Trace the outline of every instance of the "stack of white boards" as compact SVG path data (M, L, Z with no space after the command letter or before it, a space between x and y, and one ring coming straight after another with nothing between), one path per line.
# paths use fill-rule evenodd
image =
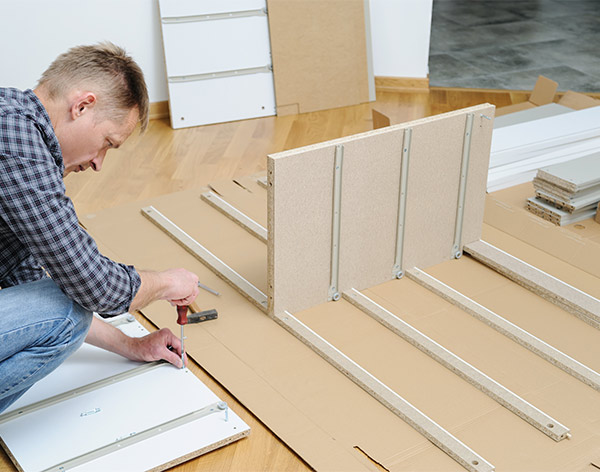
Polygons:
M165 363L137 363L90 345L86 343L53 372L37 383L0 416L0 441L17 468L23 472L57 471L94 471L123 470L130 471L163 470L249 435L249 427L188 369L180 369ZM139 324L132 315L125 314L111 319L111 323L133 338L143 336L149 332Z
M600 149L600 106L575 111L555 104L550 104L500 117L493 133L487 187L487 191L491 192L531 181L539 168L572 160L588 155ZM504 119L510 120L505 124Z
M594 216L600 197L600 152L595 152L584 157L539 169L533 181L536 197L528 199L527 209L533 213L560 226L583 220Z

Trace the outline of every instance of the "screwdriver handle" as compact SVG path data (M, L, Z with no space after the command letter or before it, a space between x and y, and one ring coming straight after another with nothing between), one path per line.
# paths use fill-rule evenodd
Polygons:
M188 306L182 305L184 306L177 306L177 313L178 315L177 324L182 325L184 325L188 323L187 315L188 311Z

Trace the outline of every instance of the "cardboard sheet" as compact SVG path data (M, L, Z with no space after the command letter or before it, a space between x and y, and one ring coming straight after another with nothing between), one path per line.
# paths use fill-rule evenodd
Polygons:
M600 278L600 228L591 218L565 227L558 227L530 213L525 210L525 201L535 193L532 183L526 183L487 195L485 212L484 223L504 233L510 234L527 244L554 256L567 264ZM561 275L552 274L561 279ZM483 239L487 241L485 233Z
M189 218L200 208L188 191L105 211L86 221L89 231L105 245L139 267L184 266L196 271L204 282L222 292L221 298L201 293L200 305L219 309L219 320L186 330L188 353L206 369L304 459L317 470L380 470L375 461L390 471L463 470L460 466L244 299L146 221L138 209L151 203L173 219L180 219L187 232L227 259L238 272L256 263L263 271L245 271L253 284L264 283L266 259L249 251L252 237L242 229L233 247L225 234L234 223L220 213L199 211L202 217ZM416 405L501 470L582 470L599 456L600 399L597 392L406 278L369 288L365 294L572 429L573 439L556 443L345 302L326 303L297 314L308 325ZM575 318L466 256L428 269L434 275L543 338L553 342L580 361L600 370L600 334ZM177 329L175 311L165 303L156 303L143 311L156 325ZM571 276L584 275L580 288L587 284L600 291L597 278L572 268ZM545 266L555 264L557 259L539 250L538 258ZM521 242L514 238L499 245L518 252ZM123 243L123 230L135 244ZM203 234L209 232L222 236L217 238Z
M369 101L366 31L365 27L364 0L267 0L276 102L278 115L301 113L352 105Z
M352 287L361 289L392 279L395 258L403 142L405 129L412 129L406 197L406 215L404 224L403 267L426 267L451 258L456 254L453 250L466 119L468 113L474 114L462 231L462 244L480 239L492 127L492 122L482 116L493 117L493 105L480 105L474 107L319 144L271 155L268 160L269 194L269 291L271 312L278 313L284 310L295 312L327 301L331 278L334 160L336 145L344 145L343 153L340 237L339 292Z
M558 88L558 83L543 76L539 76L532 92L528 100L528 101L499 108L496 113L497 116L502 116L508 114L533 108L537 106L544 105L552 103L556 92Z

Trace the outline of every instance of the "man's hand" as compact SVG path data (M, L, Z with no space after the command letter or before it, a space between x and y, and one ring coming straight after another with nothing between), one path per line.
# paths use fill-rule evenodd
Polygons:
M87 335L86 342L109 351L114 352L134 361L148 361L165 360L177 367L182 367L181 354L181 341L169 329L165 328L158 330L140 338L133 338L126 335L115 327L95 317L94 318L90 330ZM187 366L187 358L184 354L184 358Z
M129 353L125 355L128 359L148 362L160 360L165 360L177 367L182 367L181 352L181 341L168 328L163 328L140 338L130 338L130 344ZM187 366L187 357L184 353L184 358Z
M173 305L188 305L192 303L199 293L198 284L198 277L194 274L184 269L170 269L165 271L159 272L139 271L142 283L128 311L134 311L142 308L154 301L159 300L167 300Z

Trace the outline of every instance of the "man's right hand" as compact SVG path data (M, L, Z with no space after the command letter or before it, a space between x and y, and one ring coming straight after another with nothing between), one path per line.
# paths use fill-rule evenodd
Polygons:
M138 310L157 300L165 300L174 305L188 305L192 303L199 293L198 284L198 277L193 273L181 268L176 269L170 269L160 272L138 271L142 282L140 287L129 308L129 311Z

